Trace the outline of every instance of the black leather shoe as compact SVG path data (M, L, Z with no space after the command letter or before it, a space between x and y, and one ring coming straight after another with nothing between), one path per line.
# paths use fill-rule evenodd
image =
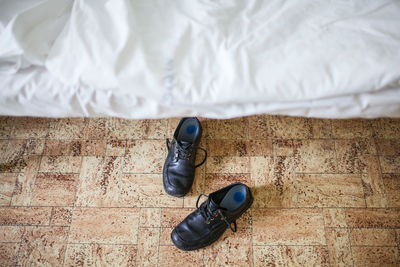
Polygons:
M199 167L205 162L207 155L206 151L202 148L198 147L202 133L202 128L199 120L194 117L189 118L183 118L179 123L174 134L173 140L171 143L167 138L167 144L168 154L163 169L163 183L165 191L170 195L178 197L183 196L189 192L194 180L195 168ZM195 166L195 162L197 149L203 150L205 154L204 160L199 164Z
M237 228L236 220L252 205L253 199L250 189L246 185L239 183L234 183L209 195L207 200L198 207L199 200L202 195L199 196L196 204L197 210L188 215L171 233L171 238L176 247L182 250L195 250L209 245L216 241L225 231L228 227L235 233Z

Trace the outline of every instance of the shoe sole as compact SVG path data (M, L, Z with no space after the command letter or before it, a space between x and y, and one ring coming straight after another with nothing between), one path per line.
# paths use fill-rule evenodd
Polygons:
M221 233L218 232L213 235L217 236L206 243L205 243L200 246L196 246L190 247L181 246L175 243L173 239L171 237L171 240L177 248L178 248L185 251L190 251L206 247L217 241L223 234L227 229L228 227L227 225L226 228L221 231ZM246 207L239 215L236 219L236 220L240 218L251 206L254 200L254 199L250 190L250 196L251 198L249 203ZM172 230L175 231L175 230L176 229Z

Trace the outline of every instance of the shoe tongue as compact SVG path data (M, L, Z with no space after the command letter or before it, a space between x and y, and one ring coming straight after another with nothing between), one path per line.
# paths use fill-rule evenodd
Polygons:
M208 205L209 210L213 212L218 209L220 208L220 206L214 202L212 198L210 198Z

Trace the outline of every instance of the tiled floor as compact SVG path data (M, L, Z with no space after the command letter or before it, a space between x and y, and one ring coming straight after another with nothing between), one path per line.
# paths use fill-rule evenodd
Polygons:
M161 172L166 151L164 138L171 137L179 119L142 121L114 119L74 119L0 118L0 266L16 265L91 266L362 266L400 266L400 119L360 120L326 120L270 116L253 116L230 120L202 120L204 131L202 146L208 149L209 156L207 162L197 170L194 185L189 195L183 198L170 197L163 192ZM170 230L194 209L197 196L201 193L209 193L236 181L240 181L251 186L255 199L253 206L238 222L238 233L227 231L218 242L207 248L191 252L178 251L169 240Z

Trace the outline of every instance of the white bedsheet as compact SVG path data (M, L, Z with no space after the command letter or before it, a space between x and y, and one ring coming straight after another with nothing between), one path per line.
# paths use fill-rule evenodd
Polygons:
M218 118L227 118L262 113L334 118L391 116L400 118L400 2L396 0L371 1L367 0L337 1L317 1L313 0L291 1L182 1L28 0L3 0L0 4L0 114L58 117L73 116L115 116L129 118L151 118L194 115Z

